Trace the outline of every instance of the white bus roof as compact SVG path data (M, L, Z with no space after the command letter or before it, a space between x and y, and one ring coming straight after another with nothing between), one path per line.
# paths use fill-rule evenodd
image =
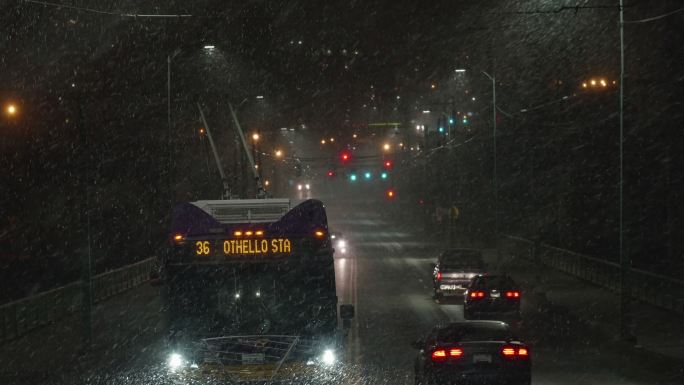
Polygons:
M191 202L189 203L199 208L221 223L225 224L240 223L256 223L273 222L277 221L286 213L291 209L291 203L289 199L284 198L282 199L247 199L225 200L206 200Z

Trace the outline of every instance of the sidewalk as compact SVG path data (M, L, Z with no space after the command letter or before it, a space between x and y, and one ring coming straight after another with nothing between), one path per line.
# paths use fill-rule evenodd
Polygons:
M502 250L502 270L508 273L517 281L539 309L563 314L569 322L578 321L588 332L615 344L622 348L631 348L639 352L652 354L653 356L684 363L684 316L638 301L633 301L631 307L633 330L638 343L634 346L621 341L619 337L620 325L620 298L616 293L545 266L539 268L529 261L521 258L512 256ZM496 250L489 249L484 251L489 261L496 261Z
M35 330L19 338L0 345L0 384L41 384L74 383L74 378L86 378L94 373L99 375L108 369L135 359L149 350L151 345L161 340L160 307L158 289L145 284L95 305L93 309L93 340L89 349L85 349L82 342L82 323L79 315L74 315Z

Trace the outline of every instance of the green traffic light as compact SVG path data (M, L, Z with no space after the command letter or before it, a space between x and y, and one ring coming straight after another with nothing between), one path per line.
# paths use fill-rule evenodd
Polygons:
M357 180L357 178L356 174L351 174L349 178L352 182Z
M370 172L366 172L364 175L365 179L371 179L371 175L372 176Z
M388 176L387 172L382 172L381 174L381 178L383 179L387 179L388 177Z

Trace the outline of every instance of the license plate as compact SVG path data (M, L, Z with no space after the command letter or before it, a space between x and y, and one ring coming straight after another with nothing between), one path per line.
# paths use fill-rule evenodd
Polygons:
M489 354L475 354L473 357L473 362L475 363L482 362L486 362L491 363L492 361L492 356Z
M243 353L242 356L242 363L245 364L262 364L264 361L265 355L262 353Z
M440 285L440 289L443 290L455 290L457 289L457 285Z
M500 298L501 294L498 292L492 292L490 293L491 297L492 298Z

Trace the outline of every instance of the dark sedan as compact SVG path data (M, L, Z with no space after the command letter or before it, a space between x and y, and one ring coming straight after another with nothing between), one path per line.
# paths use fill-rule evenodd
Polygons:
M507 323L497 321L465 321L434 328L425 340L416 341L413 346L419 349L415 364L415 385L467 384L471 383L489 384L529 385L531 381L531 360L529 347L514 337Z
M464 296L464 318L471 319L485 317L489 319L496 319L506 317L520 318L520 311L521 291L519 287L510 276L504 275L480 275L472 279Z
M485 269L485 264L482 255L479 250L467 249L450 249L441 253L435 266L433 274L433 279L434 297L439 298L443 296L456 295L462 295L473 277L483 273Z

